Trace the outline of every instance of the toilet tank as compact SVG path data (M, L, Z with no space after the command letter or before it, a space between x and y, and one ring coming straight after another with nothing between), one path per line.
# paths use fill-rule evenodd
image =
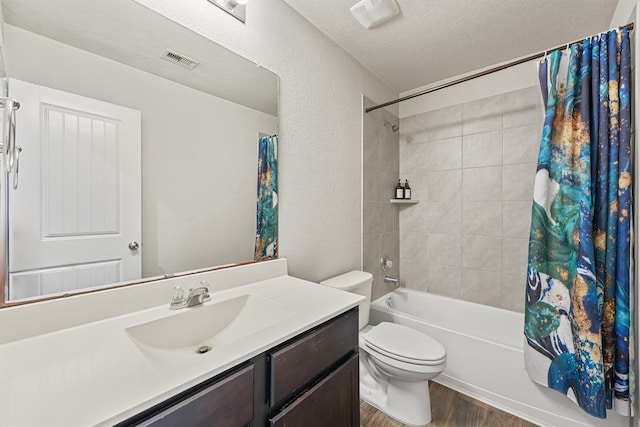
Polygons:
M373 277L371 273L360 271L351 271L325 280L319 283L322 285L365 296L365 299L359 305L359 328L361 329L368 324L371 298L371 293Z

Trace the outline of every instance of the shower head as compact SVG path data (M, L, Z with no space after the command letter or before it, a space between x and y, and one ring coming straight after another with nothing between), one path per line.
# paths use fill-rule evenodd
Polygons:
M398 131L399 127L399 126L394 124L387 121L383 121L383 125L386 126L390 127L394 133L395 132Z

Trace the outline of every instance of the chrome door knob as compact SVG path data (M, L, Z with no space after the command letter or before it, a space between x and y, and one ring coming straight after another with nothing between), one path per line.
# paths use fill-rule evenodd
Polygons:
M139 243L135 241L128 243L128 248L133 251L138 250L139 248Z

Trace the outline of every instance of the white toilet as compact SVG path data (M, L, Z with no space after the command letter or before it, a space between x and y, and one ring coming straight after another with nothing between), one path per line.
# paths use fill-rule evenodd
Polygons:
M431 422L431 409L428 385L427 381L441 373L446 368L446 351L442 345L424 333L403 325L385 322L375 326L368 325L373 276L369 273L360 271L352 271L324 281L320 284L327 286L362 295L366 298L359 306L360 398L402 423L417 426L424 426Z

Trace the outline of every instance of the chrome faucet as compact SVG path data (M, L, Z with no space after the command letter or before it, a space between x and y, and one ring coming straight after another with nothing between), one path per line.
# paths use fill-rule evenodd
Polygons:
M393 277L387 276L385 274L384 278L384 282L393 284L397 287L399 287L399 283L398 279Z
M199 286L195 288L190 288L186 296L183 287L177 286L176 287L170 303L170 309L175 310L187 307L191 307L202 304L204 302L210 299L209 289L208 287L209 283L206 281L201 281Z

